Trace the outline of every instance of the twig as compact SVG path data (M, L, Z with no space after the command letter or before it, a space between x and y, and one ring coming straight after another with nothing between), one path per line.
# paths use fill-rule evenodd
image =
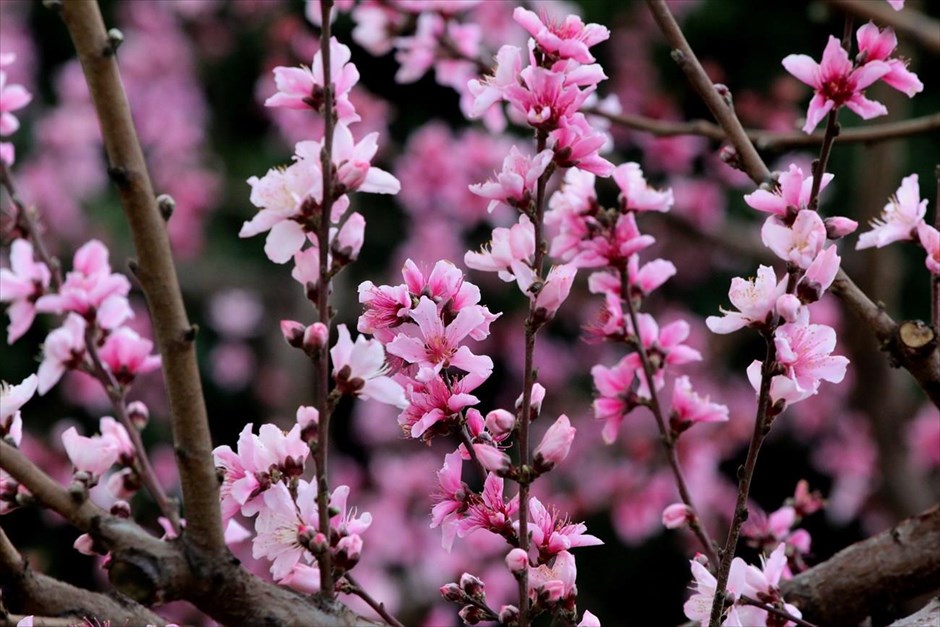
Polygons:
M795 616L789 613L784 610L745 595L742 595L738 598L745 604L760 608L769 613L792 622L801 627L817 627L816 625Z
M226 552L222 531L218 483L212 459L212 444L194 345L196 331L187 318L173 261L164 218L159 212L120 76L115 54L109 40L97 2L81 0L64 0L59 12L73 40L97 112L109 162L109 173L116 185L131 231L139 262L137 277L146 296L151 312L156 342L163 361L174 443L187 521L185 537L214 554Z
M717 567L720 561L715 544L704 525L694 504L678 459L676 448L676 439L669 429L659 401L654 379L655 372L641 336L637 312L629 292L627 268L619 267L621 291L620 298L626 305L635 338L637 351L640 357L647 386L650 392L650 408L660 433L665 451L681 500L693 513L689 526L698 539L708 557L712 568Z
M675 136L690 135L701 136L720 141L728 140L728 136L721 126L705 120L693 120L676 122L656 119L629 113L612 114L595 109L584 111L590 115L601 117L631 129L659 136ZM876 124L842 130L839 138L841 143L860 143L869 144L912 136L940 129L940 114L932 114L897 122ZM825 135L824 131L807 134L800 131L778 132L755 129L745 129L746 136L758 149L778 151L802 147L811 147L820 145Z
M922 46L931 53L935 55L940 54L940 22L910 7L906 7L900 11L895 11L885 2L873 2L869 0L827 0L828 3L856 16L876 22L912 36Z
M402 623L389 613L384 604L376 600L364 590L352 576L347 573L344 577L348 585L345 591L360 597L368 605L389 625L393 627L405 627Z
M320 0L322 22L320 44L324 80L323 93L324 136L321 150L322 184L323 192L317 231L319 251L319 272L317 298L318 319L327 329L328 338L331 321L329 298L329 237L331 210L333 203L333 174L332 151L334 128L334 88L331 75L331 11L334 0ZM319 413L318 438L315 453L315 466L317 487L318 527L329 538L330 530L328 463L329 431L331 412L328 402L329 380L329 354L325 345L317 349L314 361L316 402ZM317 554L321 580L321 592L329 599L333 599L335 595L330 549Z

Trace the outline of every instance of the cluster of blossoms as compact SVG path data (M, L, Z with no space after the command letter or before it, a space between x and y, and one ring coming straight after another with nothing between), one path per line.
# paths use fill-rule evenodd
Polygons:
M856 34L859 50L854 62L849 58L849 53L835 36L830 36L820 64L806 55L788 55L782 62L787 71L804 83L812 87L815 93L809 106L803 131L809 134L829 112L845 106L866 120L887 114L884 104L865 98L864 90L879 80L910 97L923 90L923 84L915 74L909 71L905 60L891 57L897 46L897 38L891 28L880 30L870 22L858 29Z
M26 106L31 100L32 96L22 85L14 84L7 84L7 72L1 69L0 70L0 137L9 136L19 128L19 122L13 112ZM0 141L0 161L7 166L11 166L16 158L13 143ZM12 64L15 60L15 54L0 52L0 68Z

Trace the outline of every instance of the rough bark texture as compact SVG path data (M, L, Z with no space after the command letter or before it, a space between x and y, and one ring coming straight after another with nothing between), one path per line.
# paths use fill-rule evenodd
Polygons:
M889 627L935 627L940 624L940 597L934 597L926 606L919 611L911 615L892 623Z
M940 506L936 506L921 514L904 521L891 529L869 539L846 548L825 562L810 569L787 582L782 587L785 597L800 608L806 620L821 625L851 625L859 623L867 616L901 601L937 590L940 584Z

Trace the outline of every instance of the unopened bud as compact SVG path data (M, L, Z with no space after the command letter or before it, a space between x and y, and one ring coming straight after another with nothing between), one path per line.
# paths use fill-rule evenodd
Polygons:
M111 506L110 513L115 516L121 518L126 519L130 518L131 510L129 503L123 500L118 500Z
M489 412L486 417L485 422L486 429L495 439L508 433L515 427L515 418L509 411L502 409L497 409Z
M468 625L474 625L485 619L485 616L482 609L473 605L466 605L458 613L461 619Z
M485 597L485 586L482 580L471 574L465 573L461 575L459 584L461 589L469 596L476 599L483 600Z
M474 443L473 446L474 452L479 462L486 470L498 474L504 473L509 469L511 462L509 456L498 448L484 444Z
M854 232L858 226L857 222L846 217L840 216L835 216L824 219L828 239L836 240L841 238Z
M304 344L304 338L306 329L305 325L295 321L287 320L280 321L280 328L285 341L291 346L297 348L303 348Z
M729 166L738 170L743 170L742 162L741 162L740 157L736 149L730 145L725 145L720 148L719 155L720 159Z
M318 439L318 433L319 413L316 408L307 406L300 406L296 413L296 422L300 425L302 430L300 436L303 441L309 444L316 442Z
M448 583L440 588L440 593L444 599L450 602L461 602L464 598L464 594L460 587L457 583Z
M317 322L307 327L303 337L303 348L310 356L327 346L328 342L329 332L328 328L322 323Z
M792 323L797 320L802 303L798 297L793 294L784 294L777 298L775 307L779 315L788 323Z
M500 608L498 618L500 625L504 625L509 626L518 624L519 620L519 609L512 605L505 605Z
M520 548L513 548L507 555L505 559L507 566L512 573L517 576L526 571L529 565L528 555L527 555L526 551Z
M360 559L363 543L361 538L357 533L343 538L338 543L335 558L336 565L340 568L348 571L356 565Z
M139 431L141 431L145 428L149 421L149 409L146 404L140 401L133 401L126 406L128 417L132 425Z
M662 515L662 524L668 529L675 529L683 527L693 519L694 515L689 507L683 503L675 503L665 508Z

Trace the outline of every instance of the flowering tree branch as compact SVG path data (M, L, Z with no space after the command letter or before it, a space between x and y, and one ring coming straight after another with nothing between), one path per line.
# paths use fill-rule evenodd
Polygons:
M590 114L637 131L647 132L659 136L672 136L695 135L721 141L728 139L728 135L721 126L706 120L693 120L678 122L657 119L630 113L611 114L595 109L590 110ZM839 136L840 143L861 143L868 144L902 138L934 131L940 128L940 114L932 114L901 121L877 124L843 130ZM745 134L759 150L785 150L800 147L818 146L824 138L824 131L807 134L800 131L778 132L755 129L745 129Z
M71 0L62 3L60 12L75 45L98 116L110 165L109 173L116 185L131 231L138 257L137 277L147 298L152 316L156 341L163 361L171 413L171 422L187 521L186 535L194 543L212 552L224 552L217 481L211 454L212 449L206 410L194 348L196 328L188 321L172 257L164 219L157 205L120 76L116 58L97 3Z
M907 7L902 11L895 11L885 2L872 2L865 0L826 0L829 4L861 18L894 28L911 36L922 46L931 53L935 55L940 54L940 22L914 9Z
M921 514L906 520L881 534L850 546L826 561L798 575L781 586L785 597L800 608L805 618L819 624L832 625L856 624L872 613L901 601L927 593L940 587L940 556L935 548L940 542L940 507L936 506Z
M890 315L877 305L840 268L831 289L845 305L868 324L883 347L891 356L893 363L908 370L932 402L940 408L940 351L935 333L917 325L916 321L899 324ZM667 6L663 0L647 0L651 11L670 45L674 50L673 55L690 82L727 134L727 138L736 151L743 171L757 184L761 185L769 180L770 171L759 155L733 110L722 98L700 64ZM905 333L902 337L902 328L905 324L908 329L917 328L918 334Z

